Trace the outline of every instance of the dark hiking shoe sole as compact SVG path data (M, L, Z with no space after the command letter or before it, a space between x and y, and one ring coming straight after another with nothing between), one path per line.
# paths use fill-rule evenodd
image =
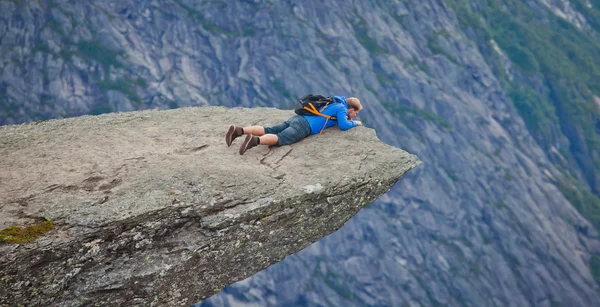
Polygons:
M231 146L231 145L233 141L237 136L238 135L234 135L236 131L236 127L235 125L231 125L226 135L226 142L227 146Z
M252 141L255 136L251 134L248 134L240 147L239 152L240 155L242 155L249 149L256 146Z

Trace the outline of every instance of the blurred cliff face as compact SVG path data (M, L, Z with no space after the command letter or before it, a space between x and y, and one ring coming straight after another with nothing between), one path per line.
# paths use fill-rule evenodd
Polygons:
M224 302L333 304L380 305L408 304L533 305L539 304L590 305L598 300L590 267L596 234L595 228L582 217L572 204L584 212L595 207L596 147L594 98L599 95L593 81L598 71L597 8L574 1L560 4L551 1L498 3L493 1L467 3L432 1L294 3L261 1L237 3L188 1L55 2L0 1L1 50L0 55L0 124L60 117L149 108L173 108L191 105L266 106L290 109L297 98L310 92L359 97L365 106L358 119L377 130L379 139L418 155L424 164L383 198L363 211L335 234L242 283L230 288L213 298Z

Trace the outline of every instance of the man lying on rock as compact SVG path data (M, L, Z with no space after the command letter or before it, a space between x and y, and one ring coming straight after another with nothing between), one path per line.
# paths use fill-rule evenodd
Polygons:
M235 125L231 125L226 135L226 143L229 147L235 138L247 134L239 149L239 154L242 155L249 149L258 145L274 145L279 146L292 144L314 134L321 134L324 129L337 125L342 130L347 130L357 126L362 126L361 122L357 120L353 120L362 108L359 99L354 97L346 98L342 96L335 96L332 98L310 94L299 99L300 106L295 110L296 114L282 123L276 125L271 127L255 126L241 127Z

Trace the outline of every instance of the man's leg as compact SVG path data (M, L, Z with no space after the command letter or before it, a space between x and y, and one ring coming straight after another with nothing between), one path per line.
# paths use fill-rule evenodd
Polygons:
M289 127L280 132L276 134L272 134L268 133L262 136L258 137L251 134L247 135L239 150L240 155L242 155L249 149L258 145L289 145L297 142L303 139L309 135L304 132L302 132L296 127L289 126Z
M265 145L277 145L278 143L278 136L274 134L266 134L264 135L259 137L260 141L259 143Z
M240 148L239 152L242 154L247 150L260 144L267 145L278 145L278 138L277 134L280 133L289 127L289 121L287 120L283 122L278 124L271 127L255 126L249 126L243 128L243 134L247 134L246 138Z
M256 136L252 134L248 134L243 142L240 147L239 152L241 156L249 149L255 147L259 145L278 145L278 136L274 134L266 134L262 136Z
M243 133L246 134L250 134L254 136L256 136L260 138L259 144L266 145L277 145L278 141L278 138L276 134L269 133L269 134L265 133L265 128L261 126L251 126L247 127L243 127ZM270 128L275 131L278 129L274 129Z
M233 125L231 125L226 135L226 143L229 147L236 138L245 134L250 134L254 135L261 136L265 134L265 128L261 126L255 126L241 127Z
M251 134L257 136L261 136L265 134L265 128L262 126L249 126L243 128L243 134Z
M226 143L229 147L236 138L245 134L250 135L258 136L262 136L268 134L273 134L279 133L290 126L287 121L274 126L266 128L262 126L252 126L242 127L231 125L226 135ZM266 139L264 144L271 145L277 145L277 139L273 139L273 136Z

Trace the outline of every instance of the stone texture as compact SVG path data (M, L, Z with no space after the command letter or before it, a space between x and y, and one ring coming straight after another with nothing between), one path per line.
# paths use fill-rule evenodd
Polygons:
M293 115L293 111L262 108L192 107L166 111L143 111L74 118L0 127L0 228L31 223L44 219L54 221L58 227L32 244L0 246L0 305L77 306L95 304L155 306L178 306L189 305L209 296L231 283L246 278L338 229L362 208L384 193L408 171L421 163L416 156L380 142L373 129L358 127L345 132L334 128L290 146L253 148L241 157L236 150L241 142L238 138L230 148L225 145L224 136L229 124L248 125L272 125Z
M516 111L496 71L505 71L516 83L545 82L541 76L523 76L502 54L497 62L493 43L472 39L472 30L461 27L451 1L268 1L125 0L121 1L0 1L0 125L101 112L107 105L116 110L171 108L194 105L271 106L286 109L296 98L309 92L360 97L365 106L359 119L376 130L380 140L418 155L426 163L408 174L385 195L330 236L212 297L205 304L274 305L402 306L435 305L438 299L451 305L482 306L599 306L598 286L590 270L590 258L600 251L597 232L562 195L556 183L566 179L560 169L569 169L585 183L585 172L594 172L561 155L576 140L556 126L546 128L554 140L550 146L539 146ZM538 21L543 21L558 8L574 23L581 21L575 7L562 0L527 1ZM78 42L100 42L112 55L119 54L113 65L105 65L100 59L79 52ZM103 80L120 81L116 90L101 87ZM142 103L134 103L126 89L137 92ZM469 1L475 14L485 1ZM599 34L590 28L590 41Z

